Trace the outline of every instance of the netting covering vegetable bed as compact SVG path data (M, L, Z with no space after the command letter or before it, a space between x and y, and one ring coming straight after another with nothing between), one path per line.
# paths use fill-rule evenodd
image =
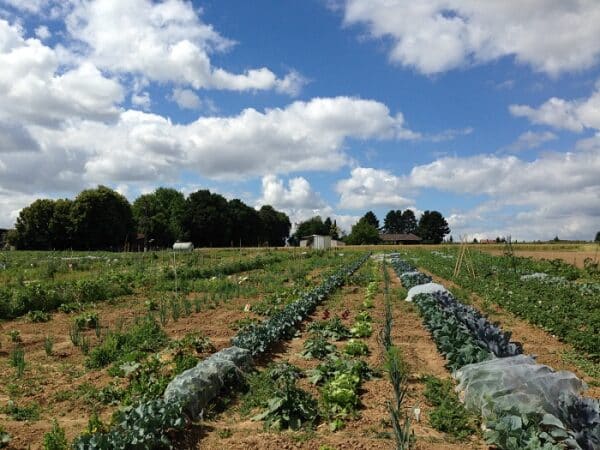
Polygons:
M447 366L454 371L454 376L459 383L457 388L467 408L480 414L485 424L487 441L503 449L576 449L591 450L600 449L600 406L598 400L582 397L581 393L588 387L574 374L567 371L555 371L549 367L535 362L535 357L522 355L522 344L510 341L510 333L502 331L498 324L492 324L476 309L461 303L441 285L430 283L411 286L418 278L412 265L396 257L391 257L391 263L405 286L410 287L409 297L417 306L439 350L447 358Z

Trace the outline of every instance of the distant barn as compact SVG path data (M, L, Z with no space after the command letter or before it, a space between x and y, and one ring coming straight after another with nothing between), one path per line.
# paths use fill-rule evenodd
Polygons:
M173 250L176 251L189 252L193 251L194 247L193 243L191 242L177 242L173 244Z
M306 247L314 249L327 249L331 248L332 244L332 240L330 236L322 235L318 235L314 234L316 235L306 236L301 238L300 243L300 247Z
M417 244L421 243L422 239L418 236L411 233L406 234L402 234L398 233L399 234L388 233L390 234L381 234L380 237L383 243L390 244L402 244L406 245L411 244Z

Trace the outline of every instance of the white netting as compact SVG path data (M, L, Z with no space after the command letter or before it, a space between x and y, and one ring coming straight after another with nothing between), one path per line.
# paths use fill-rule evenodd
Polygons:
M406 299L406 301L412 302L415 295L422 294L427 294L437 292L449 292L442 284L434 283L430 282L430 283L423 284L412 287L408 292Z

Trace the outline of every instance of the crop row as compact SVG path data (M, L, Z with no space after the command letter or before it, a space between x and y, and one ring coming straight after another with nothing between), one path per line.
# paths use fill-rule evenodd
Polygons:
M172 436L189 425L187 418L197 418L209 402L225 387L230 387L239 383L241 375L251 367L251 356L267 351L269 347L279 340L290 336L295 326L307 317L322 300L341 285L366 260L367 255L342 268L328 278L319 286L301 295L299 299L287 305L260 324L252 324L242 329L232 341L233 346L220 351L174 378L165 389L164 398L141 402L120 412L109 431L84 434L75 442L75 449L127 449L172 448Z
M497 304L531 323L544 329L571 344L577 349L589 355L592 360L600 361L600 291L598 283L584 283L569 281L581 274L575 268L565 268L563 264L545 261L534 261L529 259L494 256L479 252L472 252L472 263L477 269L477 277L472 277L465 270L454 278L459 285L480 295L486 300ZM419 264L438 275L448 279L452 277L455 263L454 252L418 252ZM547 277L527 276L533 273L545 273Z
M569 372L555 372L548 367L536 363L533 358L523 355L521 345L510 341L510 334L504 332L496 325L491 323L475 309L462 304L443 288L435 290L435 285L427 292L426 286L418 286L412 290L424 292L412 296L438 348L448 360L448 367L453 369L463 391L466 406L479 412L486 421L488 441L504 449L551 449L568 448L589 450L600 446L600 408L597 401L580 397L579 393L583 390L583 383ZM401 277L405 264L392 262Z

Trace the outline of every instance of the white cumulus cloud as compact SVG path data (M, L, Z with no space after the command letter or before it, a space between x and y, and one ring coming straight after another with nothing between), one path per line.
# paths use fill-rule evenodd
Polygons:
M569 71L575 71L591 67L597 63L600 55L600 3L595 0L556 1L538 0L513 1L499 0L424 0L409 2L402 0L340 0L336 3L343 9L345 25L363 24L373 38L388 38L393 42L388 56L392 62L411 67L424 74L434 74L462 67L489 62L507 56L513 56L517 62L529 65L535 70L554 75Z

